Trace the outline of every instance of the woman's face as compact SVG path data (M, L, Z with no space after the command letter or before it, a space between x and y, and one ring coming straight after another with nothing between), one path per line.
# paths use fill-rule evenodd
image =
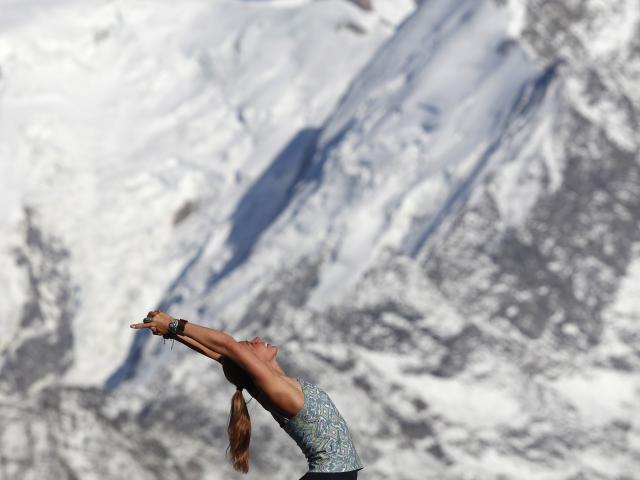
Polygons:
M255 338L249 341L241 341L240 343L246 344L259 358L266 362L270 361L276 357L278 350L276 346L264 341L257 335Z

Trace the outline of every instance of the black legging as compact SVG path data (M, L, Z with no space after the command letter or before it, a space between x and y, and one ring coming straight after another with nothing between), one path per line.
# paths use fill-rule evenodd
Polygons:
M330 473L326 472L308 472L299 480L356 480L357 478L358 470L353 470L355 471L345 472Z

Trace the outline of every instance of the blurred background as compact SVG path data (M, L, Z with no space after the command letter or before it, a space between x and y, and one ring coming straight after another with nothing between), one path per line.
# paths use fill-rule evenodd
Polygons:
M364 466L362 480L485 479L637 479L640 468L640 153L640 6L637 1L455 0L218 0L148 1L0 0L0 480L143 480L294 479L308 470L299 448L256 402L248 403L253 425L248 475L234 472L225 456L230 399L234 391L216 363L182 346L128 327L155 308L246 340L258 335L279 347L279 361L289 376L300 376L325 388L346 419Z

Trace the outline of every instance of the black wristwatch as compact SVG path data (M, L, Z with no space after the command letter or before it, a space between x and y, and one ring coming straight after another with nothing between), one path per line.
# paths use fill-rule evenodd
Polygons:
M174 319L169 323L168 328L169 332L175 335L176 333L177 335L178 319Z
M169 332L175 335L184 333L184 328L187 322L189 321L182 319L173 319L169 324L168 328Z

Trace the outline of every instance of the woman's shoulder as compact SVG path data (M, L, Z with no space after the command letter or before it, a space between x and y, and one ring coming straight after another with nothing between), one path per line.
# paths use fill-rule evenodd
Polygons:
M299 379L286 376L281 376L282 383L287 385L287 389L282 389L281 393L273 403L277 410L287 418L291 418L304 408L305 398L303 383L299 381Z

